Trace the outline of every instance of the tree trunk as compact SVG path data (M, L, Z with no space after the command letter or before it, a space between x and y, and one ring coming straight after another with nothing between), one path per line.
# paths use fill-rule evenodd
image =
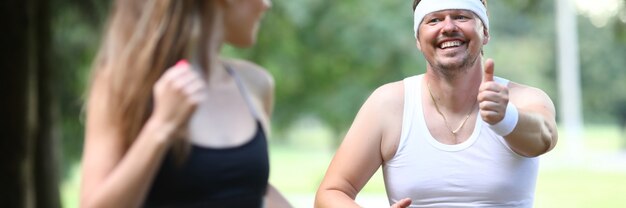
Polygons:
M578 40L577 17L573 0L557 0L555 3L556 15L557 37L558 77L560 104L559 108L560 126L564 131L561 138L568 138L568 150L572 160L580 160L579 156L581 151L584 150L584 122L582 111L582 91L580 81L580 66Z
M0 9L0 21L4 28L0 45L1 54L4 59L0 64L1 68L6 74L0 77L1 102L0 106L3 113L1 126L3 129L0 150L3 154L0 180L2 185L0 187L1 207L33 207L27 204L32 199L32 194L28 190L30 180L26 169L32 166L27 161L27 147L30 109L26 107L29 103L28 88L28 58L27 53L28 31L23 24L29 20L27 9L27 1L13 0L4 0Z
M38 112L38 128L36 132L34 146L34 176L36 196L36 207L55 208L61 208L59 188L59 171L60 163L58 134L55 131L59 120L57 103L53 92L54 74L50 59L51 55L51 43L52 37L50 7L51 5L50 0L29 0L36 2L36 27L34 32L36 49L33 53L37 53L36 67L37 73L37 92L38 102L36 103Z
M0 24L3 28L0 40L0 55L4 60L0 62L0 69L4 72L0 76L0 110L2 114L0 149L2 153L0 169L0 207L60 207L58 184L58 168L57 156L54 151L58 149L52 133L53 125L52 109L53 103L50 88L51 75L48 64L50 37L48 1L44 0L3 0L0 4Z

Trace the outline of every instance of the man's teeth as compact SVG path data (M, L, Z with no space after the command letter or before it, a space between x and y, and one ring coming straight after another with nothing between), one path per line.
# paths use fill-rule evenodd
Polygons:
M460 41L447 41L449 42L445 42L441 44L440 48L443 49L450 47L454 47L459 46L463 43Z

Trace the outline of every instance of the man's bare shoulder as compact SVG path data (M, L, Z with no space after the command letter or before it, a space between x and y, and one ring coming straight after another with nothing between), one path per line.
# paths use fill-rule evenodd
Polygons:
M402 81L398 81L385 84L377 88L368 99L375 103L377 103L383 106L392 107L403 104L404 100L404 81L400 80Z
M372 102L373 109L372 110L377 115L377 119L382 130L381 150L381 155L384 161L391 159L394 156L398 146L401 132L402 121L404 110L404 81L402 80L383 85L376 89L372 94L368 100Z
M509 88L509 94L510 98L518 107L522 106L539 104L546 105L546 107L553 109L553 104L551 98L542 90L538 88L518 83L514 82L510 82L508 86Z
M389 125L394 126L398 119L402 117L404 106L404 81L397 81L395 82L387 83L377 88L370 96L362 107L362 111L370 113L382 122L381 125L385 126Z

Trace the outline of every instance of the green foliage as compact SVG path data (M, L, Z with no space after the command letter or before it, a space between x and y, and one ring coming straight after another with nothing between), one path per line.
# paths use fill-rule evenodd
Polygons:
M557 68L556 63L555 25L552 2L542 1L536 2L534 6L529 6L535 9L531 14L525 9L529 5L512 7L523 2L512 3L514 1L499 2L501 1L490 1L489 8L490 9L491 37L490 43L485 48L485 57L489 57L494 59L496 71L496 75L521 83L542 89L554 100L558 100L557 88L555 80L557 80L556 73Z
M259 63L273 73L277 82L275 121L277 126L288 127L293 120L303 115L315 115L329 123L336 133L344 131L350 123L362 103L373 90L384 83L400 80L405 76L423 71L424 61L416 58L417 54L412 36L412 23L410 3L397 1L329 1L292 0L288 1L274 1L272 9L268 12L259 36L258 44L254 47L235 54Z
M101 29L110 1L86 0L81 1L73 0L54 0L52 4L52 48L51 67L54 72L54 93L60 104L60 121L62 139L63 177L68 177L70 167L78 161L82 152L83 137L84 131L83 98L88 80L91 63L95 55L101 34Z
M325 1L296 0L292 1L274 1L273 8L268 13L262 27L258 44L251 49L241 50L230 49L231 54L252 60L267 68L275 75L277 86L277 98L274 122L281 127L288 127L293 120L303 115L315 115L327 122L338 134L346 130L361 104L375 88L385 83L400 80L405 77L424 72L426 63L415 46L415 41L412 35L412 13L411 2L393 1ZM556 97L554 49L554 22L552 2L534 1L522 5L494 1L489 6L492 19L492 42L486 46L486 56L495 58L499 75L505 77L515 77L517 81L541 88L547 91L549 95ZM512 48L520 49L512 52Z
M613 31L617 30L620 24L610 24L603 28L595 28L588 19L582 18L579 21L579 28L582 87L583 89L583 104L584 114L588 121L595 122L610 122L615 119L615 110L620 106L626 106L626 42L622 42L614 35ZM626 28L626 24L622 24L621 27Z
M266 68L273 74L276 81L276 103L273 120L277 138L291 139L283 133L301 116L313 116L325 122L333 131L334 139L339 140L342 132L346 131L356 113L369 94L380 85L424 72L426 63L415 45L412 28L412 1L304 0L274 0L273 5L263 20L256 46L248 49L224 48L224 55L248 59ZM491 19L491 41L485 48L485 56L496 59L496 75L543 89L558 104L554 1L531 0L527 1L489 1L489 11ZM84 125L80 122L85 87L91 62L98 45L110 1L96 0L53 0L53 34L54 66L58 73L56 89L62 108L64 156L67 165L78 160L81 152ZM615 116L608 110L620 105L618 100L626 100L626 71L622 69L626 64L626 25L616 17L604 28L595 28L584 15L579 17L579 28L584 110L587 121L611 121Z

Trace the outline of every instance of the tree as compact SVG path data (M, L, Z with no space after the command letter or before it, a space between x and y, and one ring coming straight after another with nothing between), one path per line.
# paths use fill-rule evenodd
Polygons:
M0 21L3 26L3 36L0 41L3 60L0 65L4 72L0 82L2 100L0 108L3 112L2 133L3 138L1 142L0 150L3 154L1 166L0 207L60 207L57 170L58 162L56 140L54 133L54 110L55 103L51 93L51 72L49 62L50 41L49 2L44 0L4 0L0 8Z

